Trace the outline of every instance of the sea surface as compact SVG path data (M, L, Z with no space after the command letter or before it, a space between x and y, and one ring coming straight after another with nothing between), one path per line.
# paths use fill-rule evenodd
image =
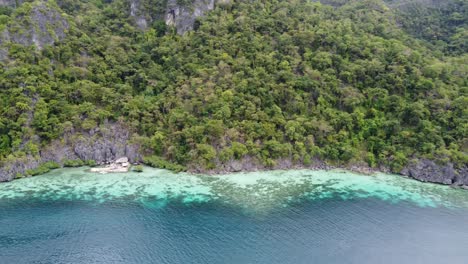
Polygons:
M60 169L41 176L0 184L0 264L41 263L278 263L412 263L437 263L468 264L468 191L444 186L420 182L393 175L379 174L367 176L344 171L314 171L304 170L240 173L216 176L180 174L145 167L143 173L132 172L121 174L95 174L88 172L88 168Z

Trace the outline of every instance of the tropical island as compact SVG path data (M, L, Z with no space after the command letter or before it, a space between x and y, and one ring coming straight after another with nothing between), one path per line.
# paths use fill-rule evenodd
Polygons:
M373 0L327 0L323 1L289 0L240 1L232 0L33 0L1 0L0 5L0 175L0 182L41 174L55 168L104 165L126 156L129 163L138 162L175 171L207 172L211 173L285 168L347 168L360 171L385 171L409 176L419 180L461 186L468 186L468 45L467 2L462 0L439 1Z

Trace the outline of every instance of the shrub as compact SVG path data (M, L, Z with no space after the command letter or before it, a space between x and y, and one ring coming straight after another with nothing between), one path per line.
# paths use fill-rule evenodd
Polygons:
M83 161L79 159L75 160L65 160L64 163L64 167L80 167L85 165Z
M160 157L156 156L152 156L148 157L145 157L144 159L144 163L152 167L166 169L178 172L184 171L187 169L183 166L178 164L172 163Z
M369 166L373 168L376 167L377 164L375 156L373 153L367 153L366 161Z
M143 166L141 165L137 165L133 167L133 171L138 172L138 173L143 172Z
M235 159L239 159L246 155L248 152L248 151L247 147L243 144L239 142L233 142L231 147L234 155Z
M46 162L38 166L37 168L33 169L26 170L26 175L34 176L44 174L48 172L53 169L60 168L60 165L57 163L53 161L48 161L50 162ZM22 176L16 175L16 177L20 177Z
M309 154L305 154L303 158L303 164L306 166L308 166L312 164L311 156Z
M41 165L44 166L50 169L56 169L61 167L59 163L58 165L58 163L53 161L48 161L50 162L47 162Z
M86 159L85 164L90 167L94 167L97 166L97 162L94 160L87 160Z

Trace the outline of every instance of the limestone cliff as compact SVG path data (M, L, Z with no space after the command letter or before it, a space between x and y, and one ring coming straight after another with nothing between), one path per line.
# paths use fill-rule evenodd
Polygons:
M0 34L0 46L10 43L22 44L27 46L33 45L40 49L48 45L52 45L66 37L67 32L70 27L70 21L60 8L61 1L56 1L57 3L41 0L30 1L28 0L0 0L0 6L5 6L15 10L10 22ZM128 16L133 18L135 25L144 31L156 21L163 21L169 26L176 28L177 33L182 34L192 29L197 18L204 15L209 11L214 9L218 5L226 5L230 4L231 0L193 0L189 1L169 0L127 0ZM4 56L7 54L5 46L3 47L1 52Z
M182 34L193 29L194 24L196 19L201 16L212 10L218 5L226 5L230 4L231 0L200 0L184 1L184 4L177 0L129 0L129 14L134 20L137 26L141 29L145 29L152 23L157 20L161 20L165 22L167 26L172 26L176 28L178 34Z
M145 15L144 9L142 7L142 2L139 0L130 0L130 16L134 18L137 25L140 29L145 29L148 27L150 16Z
M61 12L59 12L58 7L51 3L43 1L35 1L31 3L24 3L20 8L16 9L13 15L13 18L1 34L0 41L0 45L5 44L9 42L28 46L34 44L39 50L48 45L52 45L57 42L65 38L67 32L70 26L68 21ZM12 4L10 0L3 0L2 4Z
M182 6L177 4L177 0L169 0L168 2L167 11L165 19L166 25L170 26L174 26L179 34L182 34L188 31L193 29L194 23L197 17L203 16L206 12L214 9L215 0L196 0L189 6Z
M21 0L0 0L0 6L5 6L15 8L22 4L25 1Z
M28 170L37 168L41 164L49 161L53 161L62 165L67 160L81 160L85 161L92 160L99 164L107 164L121 157L128 157L130 162L141 161L140 150L138 144L131 143L131 134L124 124L118 123L109 123L85 132L73 132L64 135L62 139L55 141L43 148L37 156L27 156L9 161L7 160L0 164L0 182L13 180L16 174L23 174Z
M178 34L183 34L188 31L192 30L196 19L201 16L214 9L216 5L226 5L230 3L230 0L194 0L190 6L177 5L178 0L169 0L165 19L166 25L175 26Z
M442 165L438 164L433 161L425 159L421 159L417 160L413 160L401 173L402 174L421 181L428 182L439 183L451 185L464 186L468 186L468 169L466 166L459 169L455 169L451 163L443 164Z

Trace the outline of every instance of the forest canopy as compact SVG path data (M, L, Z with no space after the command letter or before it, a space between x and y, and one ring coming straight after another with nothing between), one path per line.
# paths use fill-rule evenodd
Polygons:
M303 0L278 0L234 1L229 5L222 5L197 20L193 31L180 35L174 29L157 19L145 30L140 29L129 15L129 2L124 0L106 1L93 0L85 1L58 0L46 3L62 14L69 24L66 37L40 49L32 45L23 45L7 41L0 42L5 50L0 71L0 160L6 161L27 155L39 155L41 149L52 141L61 139L65 133L88 131L107 122L123 122L134 133L133 140L142 146L148 164L179 170L194 167L211 169L224 162L251 157L270 167L281 159L288 159L300 164L309 164L315 160L325 160L332 164L365 163L372 167L383 165L398 173L412 158L426 158L462 166L468 163L468 92L466 0L450 5L451 15L436 10L413 17L379 0L350 1L334 6ZM0 7L0 31L27 23L32 3L26 3L17 8ZM161 1L141 1L155 8ZM436 22L437 27L426 28Z

